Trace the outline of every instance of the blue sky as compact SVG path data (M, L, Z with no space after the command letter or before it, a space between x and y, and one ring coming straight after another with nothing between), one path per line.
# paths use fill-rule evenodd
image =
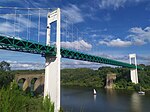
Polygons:
M137 55L138 63L150 64L150 51L149 53L150 46L150 0L0 0L0 7L10 7L33 8L50 8L54 9L59 7L62 12L62 17L63 21L67 21L66 23L62 22L62 46L68 48L78 50L92 54L119 60L122 61L128 62L128 55L131 53L136 53ZM47 10L43 10L39 13L41 13L40 35L38 32L38 16L39 12L38 11L30 11L31 14L35 13L36 17L31 16L30 20L28 16L22 16L16 20L18 24L21 24L25 27L20 27L16 25L15 27L19 29L15 35L20 38L27 39L27 34L30 40L37 41L38 34L41 44L45 42L46 27L46 18ZM0 50L0 60L5 60L11 63L11 67L19 69L26 69L30 68L35 69L44 67L44 58L39 55L26 54ZM4 29L0 29L0 33L14 35L13 29L14 25L12 24L8 18L4 19L1 14L0 20L0 24ZM80 61L70 60L66 60L62 59L62 68L67 67L87 67L94 63L89 63ZM8 10L0 9L0 13L14 13L14 9ZM102 65L95 64L91 67L95 68ZM28 26L30 29L30 33L24 33L28 30ZM22 13L28 14L27 10ZM77 30L72 32L72 29ZM20 11L16 12L20 14Z

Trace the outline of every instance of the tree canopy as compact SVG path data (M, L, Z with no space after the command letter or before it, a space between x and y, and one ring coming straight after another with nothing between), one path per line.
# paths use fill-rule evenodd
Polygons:
M5 61L1 61L3 62L0 62L0 70L9 71L10 69L10 64Z

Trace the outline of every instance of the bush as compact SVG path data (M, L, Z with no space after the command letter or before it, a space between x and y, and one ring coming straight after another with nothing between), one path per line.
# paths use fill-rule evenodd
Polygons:
M14 83L10 83L12 84L6 88L2 87L2 89L0 91L0 112L54 112L54 105L47 96L46 98L45 98L43 102L43 97L30 97L30 96L26 94L22 91L18 89L18 85L17 84L13 82Z
M54 112L54 102L53 104L48 96L46 96L43 103L43 108L44 112Z
M1 71L0 69L0 88L5 87L7 87L9 84L10 86L10 84L14 79L14 74L10 71Z
M27 98L23 96L17 88L18 86L16 84L12 83L12 85L6 88L3 87L0 91L0 112L25 112L26 110L26 105L27 107L26 101L27 103Z

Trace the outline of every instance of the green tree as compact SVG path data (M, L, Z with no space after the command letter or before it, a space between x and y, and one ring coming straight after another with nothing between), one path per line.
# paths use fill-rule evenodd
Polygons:
M24 108L28 105L26 104L27 100L26 97L24 97L18 89L18 86L14 83L12 83L11 86L6 87L8 88L2 88L0 91L0 112L25 112L26 110L26 108Z
M53 104L48 96L46 96L43 102L43 108L44 112L54 112L54 102Z
M0 71L0 88L4 87L2 86L7 87L14 79L14 75L15 77L14 73L13 73L10 71Z
M1 61L3 62L0 62L0 70L9 71L10 71L10 64L5 61Z
M13 74L11 70L10 72L10 64L4 61L0 62L0 88L4 87L2 86L7 87L10 83L11 82L12 82L14 78L14 72Z
M26 94L22 91L18 89L18 85L14 82L12 82L10 86L0 89L0 112L54 112L54 102L53 104L50 100L50 98L46 97L43 102L43 97L32 97L27 94Z

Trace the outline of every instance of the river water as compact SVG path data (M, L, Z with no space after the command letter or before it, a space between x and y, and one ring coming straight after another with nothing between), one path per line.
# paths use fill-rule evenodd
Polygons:
M61 106L62 106L64 111L67 112L150 112L150 93L146 92L146 94L144 95L140 95L136 93L138 92L126 90L110 90L100 89L96 89L97 93L97 95L93 95L93 90L92 88L70 87L61 87Z

